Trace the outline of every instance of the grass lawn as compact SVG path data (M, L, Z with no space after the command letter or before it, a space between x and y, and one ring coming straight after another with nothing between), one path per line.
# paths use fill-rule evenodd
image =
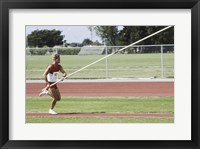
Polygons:
M161 55L158 53L155 54L119 54L112 56L108 58L108 72L109 78L114 78L116 77L121 78L126 77L131 78L152 77L156 77L161 78ZM44 56L26 56L26 79L43 79L42 73L51 62L51 55L46 55ZM63 67L67 72L69 74L95 61L105 56L106 55L91 55L87 56L71 55L61 55L61 63ZM105 78L106 74L106 61L104 60L70 77L70 79L88 79ZM174 78L174 53L164 53L164 76L167 78Z
M174 122L174 118L115 118L111 117L107 118L103 117L95 117L91 118L87 117L50 117L52 118L46 117L27 117L26 119L26 123L172 123Z
M55 111L59 113L169 113L174 114L174 97L63 97L61 101L55 106ZM171 123L174 121L173 118L117 118L113 118L91 117L87 118L79 117L36 117L26 116L26 122L29 123L78 123L76 122L83 123L140 123ZM50 97L26 97L26 112L48 112L50 105L51 101Z

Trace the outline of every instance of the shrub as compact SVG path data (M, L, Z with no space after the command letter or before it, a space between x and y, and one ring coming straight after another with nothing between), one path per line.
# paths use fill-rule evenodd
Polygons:
M28 55L47 55L53 53L55 51L59 52L58 53L58 54L63 55L77 55L80 51L81 48L77 48L71 47L73 48L62 47L58 47L60 48L52 48L54 49L50 48L30 48L26 49L27 56Z
M30 48L28 49L31 55L45 55L49 49L50 48Z
M75 48L71 47L73 48L57 48L58 54L63 55L76 55L80 52L81 48Z

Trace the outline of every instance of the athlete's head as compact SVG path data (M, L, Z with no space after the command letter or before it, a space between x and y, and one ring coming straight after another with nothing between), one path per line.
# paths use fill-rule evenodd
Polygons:
M60 55L56 53L54 53L53 55L52 53L52 58L54 62L59 63L60 63Z

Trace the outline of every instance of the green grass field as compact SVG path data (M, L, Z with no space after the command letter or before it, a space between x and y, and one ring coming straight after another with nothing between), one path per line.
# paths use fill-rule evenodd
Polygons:
M95 117L91 118L79 117L50 117L52 118L44 117L27 117L26 120L27 123L173 123L174 121L174 119L172 118L115 118Z
M174 97L63 97L61 101L57 104L55 108L56 112L61 113L169 113L174 114ZM175 118L121 118L113 117L115 118L97 117L88 117L84 118L80 117L36 117L26 116L26 123L173 123ZM50 106L51 100L49 97L26 97L26 112L47 112Z
M155 54L119 54L109 57L108 60L109 78L139 78L143 77L145 78L154 77L161 78L161 55L158 53ZM43 73L46 68L52 61L50 54L45 56L26 56L26 79L43 79ZM95 61L105 56L106 55L92 55L88 56L70 55L62 55L61 58L61 63L63 67L67 72L69 74ZM69 79L90 79L105 78L106 74L106 61L104 60L70 77ZM164 76L167 78L174 78L174 53L164 53Z
M58 113L120 113L174 113L174 97L63 97L61 101L57 105L55 109ZM109 57L108 60L109 78L145 78L154 77L161 78L161 56L158 52L158 54L119 54ZM173 123L175 118L126 118L108 117L110 118L102 117L40 117L36 117L26 116L26 123ZM46 68L52 62L50 54L45 56L26 56L26 80L39 79L43 79L43 73ZM68 74L69 74L101 58L106 55L92 55L88 56L70 55L61 55L61 64ZM69 79L96 79L105 78L106 74L106 61L104 60L70 77ZM50 106L51 100L49 97L26 97L26 112L47 112ZM164 53L164 76L167 78L174 78L174 53Z

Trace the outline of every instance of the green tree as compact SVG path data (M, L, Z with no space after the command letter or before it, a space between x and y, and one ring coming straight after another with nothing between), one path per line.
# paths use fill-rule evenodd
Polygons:
M159 34L156 35L148 39L143 43L148 44L173 44L174 42L174 27L173 27L169 28L169 29L159 33ZM147 35L149 35L153 33L166 27L167 26L148 26L146 27L147 33Z
M41 47L45 46L52 47L56 45L60 45L63 44L63 35L61 35L61 31L57 30L53 29L55 30L36 30L32 32L32 33L27 36L28 44L29 47Z
M137 41L159 30L165 27L166 26L124 26L122 30L119 32L118 43L120 43L122 45L128 45ZM150 38L139 43L140 44L173 44L174 42L174 27L171 28L156 35Z
M107 44L114 46L116 45L118 34L118 30L117 26L95 26L94 29L96 33L99 37L101 37L102 40L106 40L105 39L107 40Z
M97 45L98 46L103 45L97 40L93 42L93 45Z
M93 43L89 38L87 38L83 40L82 44L83 46L90 45Z
M93 41L93 36L94 26L89 26L88 28L91 33L91 41Z

